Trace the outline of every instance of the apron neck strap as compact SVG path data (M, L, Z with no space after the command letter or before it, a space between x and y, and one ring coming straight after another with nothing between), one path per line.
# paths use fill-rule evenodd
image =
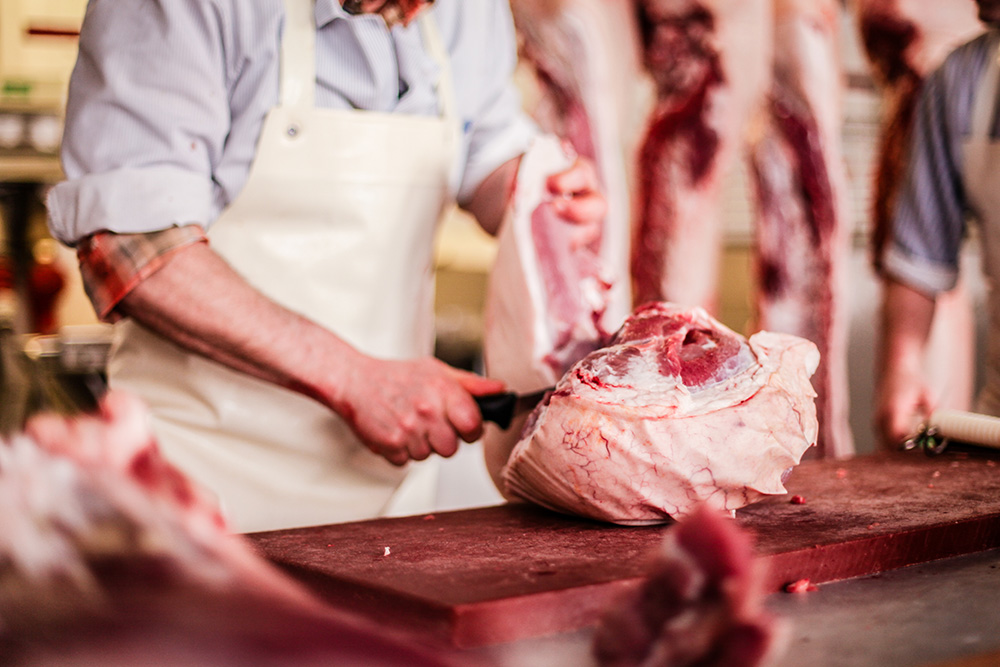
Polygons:
M442 118L453 123L457 115L450 61L436 24L427 9L418 20L423 41L431 57L439 67L439 76L436 86Z
M316 67L315 44L316 27L314 9L314 0L285 0L285 23L281 46L280 83L280 104L286 107L313 107L315 103ZM449 56L429 11L425 11L418 20L423 41L428 52L439 68L439 77L436 86L442 118L453 122L456 117L456 107Z
M313 107L315 102L316 69L315 58L315 34L316 30L314 0L285 0L285 22L281 45L280 82L280 102L283 107Z
M997 45L999 33L995 33L992 47L974 99L970 137L976 139L989 139L995 115L998 89L1000 85L1000 49Z

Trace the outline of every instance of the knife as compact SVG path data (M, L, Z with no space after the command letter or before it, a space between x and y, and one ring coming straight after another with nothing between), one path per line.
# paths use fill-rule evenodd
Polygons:
M907 440L903 445L904 449L920 448L929 455L939 454L946 448L950 440L1000 450L1000 418L976 413L947 409L935 410L923 425L919 427L918 433Z
M520 394L513 392L504 392L472 396L481 410L483 420L495 422L502 430L509 428L515 416L521 415L534 409L554 387L550 387L538 391L525 394Z

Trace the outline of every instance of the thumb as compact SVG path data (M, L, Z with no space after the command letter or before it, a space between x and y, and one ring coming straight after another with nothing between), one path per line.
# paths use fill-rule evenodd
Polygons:
M455 378L464 389L473 395L481 395L501 392L506 390L506 384L502 381L497 379L487 378L471 372L458 369L452 369Z

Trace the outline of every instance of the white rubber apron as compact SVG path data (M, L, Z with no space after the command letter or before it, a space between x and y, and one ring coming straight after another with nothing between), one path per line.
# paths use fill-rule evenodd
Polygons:
M282 55L281 98L264 123L256 157L244 190L210 229L211 245L244 277L271 298L329 328L361 351L382 358L402 359L430 355L433 349L433 241L438 221L453 200L448 181L457 139L447 57L429 15L420 20L424 44L442 68L438 88L440 118L315 108L315 25L313 0L287 0ZM112 385L138 393L151 405L157 437L168 458L218 496L234 530L244 532L330 523L430 510L437 479L434 460L399 469L369 451L334 413L308 398L255 379L181 349L129 320L118 324L116 348L108 369Z
M1000 142L990 137L1000 89L1000 52L987 63L975 96L970 134L963 146L963 175L966 194L978 218L983 257L983 269L986 281L989 330L985 359L984 384L976 400L975 411L1000 416L1000 291L995 284L1000 277Z

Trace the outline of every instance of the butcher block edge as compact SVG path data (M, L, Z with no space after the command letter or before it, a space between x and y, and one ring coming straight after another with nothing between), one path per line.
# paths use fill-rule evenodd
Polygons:
M334 605L460 648L469 648L570 631L594 625L609 606L642 582L647 565L667 526L621 527L560 515L535 507L514 504L436 514L259 533L247 536L265 556ZM758 554L767 565L769 591L781 591L790 582L806 579L815 584L863 576L918 563L1000 547L1000 467L990 453L953 451L935 459L915 453L804 463L795 470L787 485L789 494L768 499L738 512L737 520L754 534Z

